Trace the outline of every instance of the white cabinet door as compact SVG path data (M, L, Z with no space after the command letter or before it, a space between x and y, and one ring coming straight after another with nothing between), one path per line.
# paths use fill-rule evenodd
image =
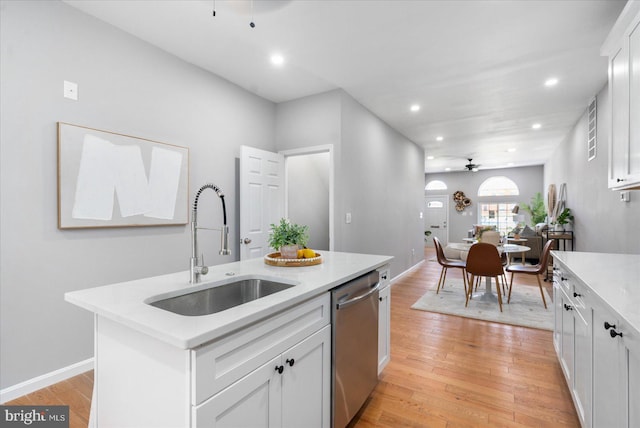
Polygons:
M593 427L623 427L623 406L624 402L621 393L623 360L621 361L618 341L611 337L610 330L605 328L605 321L609 325L618 325L618 320L602 307L598 306L593 309L593 417Z
M562 326L561 341L562 341L560 362L566 377L569 389L573 389L574 385L574 368L573 364L574 360L574 317L573 312L575 309L569 299L564 293L561 293L562 311Z
M628 428L640 427L640 406L637 404L640 403L640 338L636 337L633 338L625 337L628 366L628 388L627 386L628 394L627 400L628 406ZM629 346L632 344L633 340L633 346Z
M615 188L624 185L628 175L629 155L629 139L629 65L628 48L625 43L610 59L609 68L609 77L611 104L611 142L609 150L609 187Z
M629 71L630 75L629 100L629 165L628 169L630 182L640 183L640 23L638 18L629 37Z
M211 398L195 409L193 420L193 426L198 428L249 427L281 427L281 401L282 397L281 390L281 375L278 369L281 365L281 356L278 356Z
M380 374L389 361L390 357L390 300L391 296L390 292L391 288L389 284L388 284L379 290L379 314L378 337L378 374Z
M193 426L200 428L248 427L255 428L299 428L331 428L330 386L331 378L331 325L320 330L212 397L196 408L193 417Z
M556 352L559 357L561 356L562 348L562 315L563 311L562 292L558 283L555 278L555 272L554 274L553 292L554 312L554 324L553 339L554 347Z
M609 151L609 169L608 184L610 188L618 189L633 188L640 188L640 6L635 2L629 2L612 31L610 37L615 34L616 39L605 43L609 61L609 91L611 102L611 133Z
M574 343L574 374L573 378L574 382L573 391L575 406L583 428L587 428L591 427L591 393L592 385L591 380L592 376L591 357L591 309L583 310L584 318L579 311L574 311L574 330L575 334Z
M331 364L331 326L327 326L282 354L284 369L282 376L282 427L287 428L311 427L326 428L331 427L330 386L331 378L330 374Z

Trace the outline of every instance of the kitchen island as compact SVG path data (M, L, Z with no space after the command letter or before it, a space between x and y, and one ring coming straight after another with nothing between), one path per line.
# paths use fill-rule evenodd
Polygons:
M67 293L64 299L95 314L95 381L92 417L97 426L168 427L185 426L294 426L304 420L306 426L330 427L330 395L331 343L329 290L389 263L393 257L335 252L322 252L323 264L303 267L280 267L267 265L259 259L212 266L202 283L190 285L188 271ZM236 281L248 277L256 277L295 285L284 290L211 315L195 316L180 315L149 305L153 301L208 288L215 284Z
M552 251L554 262L554 300L555 314L554 345L579 417L583 427L640 427L640 410L637 405L640 401L640 255L556 251Z

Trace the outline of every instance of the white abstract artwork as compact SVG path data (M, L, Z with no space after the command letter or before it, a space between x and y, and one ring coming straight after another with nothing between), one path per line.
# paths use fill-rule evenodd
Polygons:
M63 123L58 123L58 164L59 228L139 226L186 224L188 219L188 149L144 139Z

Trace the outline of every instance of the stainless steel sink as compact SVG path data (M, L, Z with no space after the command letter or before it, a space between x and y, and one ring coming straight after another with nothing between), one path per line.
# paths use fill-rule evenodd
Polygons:
M178 314L188 316L198 316L207 315L223 311L237 306L272 294L292 287L295 285L257 278L240 280L190 293L167 298L149 303L150 305Z

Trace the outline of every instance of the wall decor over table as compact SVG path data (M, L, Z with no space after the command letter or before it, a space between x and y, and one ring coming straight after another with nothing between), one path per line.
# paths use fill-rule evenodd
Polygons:
M58 225L59 229L165 225L185 225L188 221L188 176L189 154L188 148L81 126L58 122Z
M455 207L456 211L460 212L464 211L465 208L471 205L471 201L470 198L466 197L463 191L456 191L453 195L453 199L456 203Z

